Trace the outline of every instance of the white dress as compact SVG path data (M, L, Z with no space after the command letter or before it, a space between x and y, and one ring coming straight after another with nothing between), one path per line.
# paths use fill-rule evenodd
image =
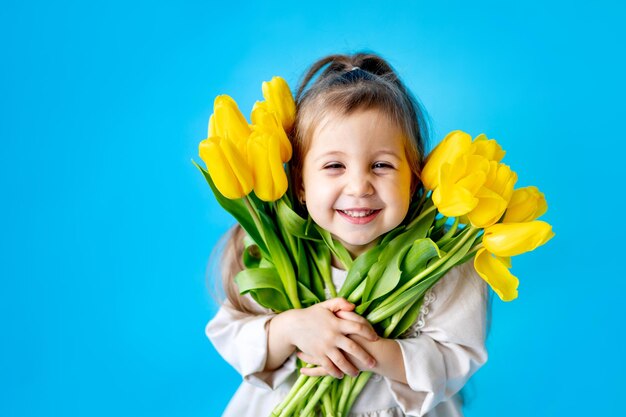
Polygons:
M471 261L452 269L427 293L418 319L401 339L395 339L400 345L406 371L408 385L374 374L352 407L350 417L378 416L383 417L410 416L451 417L462 416L461 402L458 393L474 372L487 361L487 353L485 345L486 327L487 285L475 272ZM294 353L277 371L263 372L267 354L266 323L276 314L260 307L257 315L236 311L227 300L206 327L206 334L222 357L240 373L244 380L226 408L222 417L268 417L274 408L288 392L297 376ZM346 271L333 268L333 281L338 289L345 279Z

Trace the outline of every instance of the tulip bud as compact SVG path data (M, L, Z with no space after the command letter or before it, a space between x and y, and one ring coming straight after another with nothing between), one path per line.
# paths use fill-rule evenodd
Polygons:
M497 142L496 140L486 138L488 137L484 134L479 134L474 140L470 148L470 154L480 155L491 161L500 162L503 158L506 152L502 150L501 146Z
M515 256L533 250L549 241L554 236L551 225L542 221L535 220L530 222L516 223L500 223L492 225L485 229L482 242L484 246L489 252L502 257Z
M255 131L252 134L248 143L248 153L249 163L252 170L254 181L254 192L261 200L269 202L277 200L284 195L288 187L288 181L281 157L280 140L276 135L267 134L263 132Z
M537 219L547 211L547 203L544 194L539 191L537 187L532 186L515 189L507 208L503 221L503 223L528 222Z
M434 203L441 214L448 217L453 217L462 216L473 210L480 201L476 198L476 193L480 190L485 181L486 173L489 168L489 164L487 160L480 156L474 155L458 157L453 163L444 163L440 170L440 178L438 187L434 190L432 198Z
M421 178L423 184L429 190L434 190L439 184L441 167L446 163L452 163L461 156L468 154L471 143L471 136L464 132L458 130L449 133L438 146L433 149L426 159L424 167L422 171Z
M473 226L483 228L493 225L501 218L505 211L513 193L513 187L517 180L517 174L510 169L507 165L494 161L490 161L489 168L484 185L476 194L479 201L475 208L467 215Z
M200 157L205 163L210 176L220 193L225 197L231 199L236 199L241 198L249 194L253 187L253 176L245 157L240 153L238 149L231 141L215 136L202 141L199 146L199 151Z
M489 253L486 249L483 248L478 250L474 259L474 266L476 271L490 286L502 301L511 301L518 297L518 293L517 289L519 284L518 278L511 274L507 265L503 260Z
M292 94L286 81L282 77L274 76L270 82L263 82L262 87L263 95L266 101L268 109L276 114L284 130L288 132L292 129L295 119L296 106Z
M235 101L227 95L221 95L216 97L214 104L214 114L210 117L209 128L210 134L229 140L237 146L242 155L245 154L246 142L251 132L251 129L242 113L240 111Z
M291 143L280 122L277 118L275 113L269 111L266 102L256 102L251 113L251 117L254 131L263 134L273 136L278 140L280 148L280 155L282 162L287 162L291 159L292 153L292 148Z

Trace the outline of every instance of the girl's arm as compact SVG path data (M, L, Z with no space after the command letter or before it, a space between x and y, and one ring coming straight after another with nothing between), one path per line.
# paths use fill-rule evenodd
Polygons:
M379 339L371 325L363 318L351 312L355 306L342 298L335 298L304 309L289 310L277 315L270 320L268 326L268 352L265 370L273 370L281 366L297 349L305 353L312 363L318 365L328 373L340 379L344 374L357 375L359 369L371 369L377 363L372 355L353 338L358 337L360 341L374 342ZM343 318L342 314L348 314L350 319ZM359 362L357 368L352 361Z

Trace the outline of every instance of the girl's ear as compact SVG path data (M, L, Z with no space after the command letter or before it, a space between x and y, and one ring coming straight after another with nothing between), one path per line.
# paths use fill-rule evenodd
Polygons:
M296 195L299 203L301 204L299 205L305 206L306 201L305 198L305 193L302 184L298 187Z

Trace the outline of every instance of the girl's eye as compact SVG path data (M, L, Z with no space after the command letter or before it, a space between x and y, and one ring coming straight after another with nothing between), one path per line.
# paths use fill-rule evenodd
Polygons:
M341 169L344 167L343 164L337 162L333 162L325 165L324 164L324 169Z
M373 170L374 169L379 169L377 170L384 169L393 169L394 167L390 163L384 162L377 162L372 165Z

